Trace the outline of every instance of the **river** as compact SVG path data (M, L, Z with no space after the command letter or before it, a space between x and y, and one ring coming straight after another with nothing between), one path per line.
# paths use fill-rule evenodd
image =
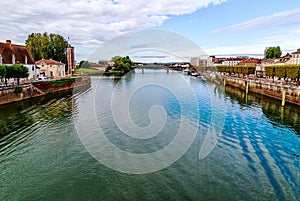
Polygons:
M88 89L60 93L17 103L0 106L0 200L157 200L300 200L300 108L289 104L283 111L278 101L254 94L249 94L246 101L244 93L233 88L222 89L214 84L195 77L185 76L181 72L149 69L137 70L121 78L107 78L96 76L91 77L92 83Z

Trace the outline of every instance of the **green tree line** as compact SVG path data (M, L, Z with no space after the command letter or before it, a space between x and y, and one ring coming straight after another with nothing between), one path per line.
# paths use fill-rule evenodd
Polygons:
M251 66L217 66L217 70L220 72L233 73L237 73L245 75L254 74L255 74L255 67Z
M265 72L267 76L272 77L277 76L275 77L281 78L285 78L298 79L299 81L300 75L300 65L282 65L278 66L269 66L265 67Z
M27 78L29 75L28 70L29 69L21 64L16 64L11 66L5 65L0 65L0 75L1 79L5 79L5 83L7 86L7 79L14 78L18 79L17 80L17 84L19 85L19 82L20 78Z
M26 45L35 61L37 61L41 59L52 59L58 61L60 61L66 64L67 64L67 52L68 42L60 35L51 33L49 34L46 32L42 34L40 33L33 33L29 34L27 39L26 41Z

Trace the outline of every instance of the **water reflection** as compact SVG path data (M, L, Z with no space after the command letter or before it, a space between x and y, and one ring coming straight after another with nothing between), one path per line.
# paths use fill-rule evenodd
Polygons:
M41 132L47 126L55 125L56 124L63 119L69 116L71 116L73 107L72 90L67 90L69 91L65 91L36 98L11 104L4 105L0 106L0 126L1 130L0 135L0 162L3 162L1 156L8 155L13 152L17 149L22 150L21 146L23 146L24 141L27 141L34 137L37 133Z
M265 96L251 92L247 95L243 90L229 86L226 86L226 93L231 99L231 101L238 101L241 105L248 106L252 106L261 108L263 113L266 117L270 119L270 122L279 126L282 124L287 126L293 129L300 135L300 112L299 107L291 104L287 104L284 108L281 105L281 101L269 98Z

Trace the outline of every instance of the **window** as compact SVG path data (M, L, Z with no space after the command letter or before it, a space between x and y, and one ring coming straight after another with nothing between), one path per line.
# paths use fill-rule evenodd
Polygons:
M0 53L0 65L2 65L2 55Z
M27 64L28 60L26 54L25 57L25 64Z
M12 55L12 64L15 64L15 55Z

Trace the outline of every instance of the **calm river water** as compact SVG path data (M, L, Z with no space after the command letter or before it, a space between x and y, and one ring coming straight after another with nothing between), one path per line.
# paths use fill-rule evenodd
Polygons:
M66 92L0 107L0 200L149 200L300 200L300 108L289 104L282 112L280 102L253 94L248 94L247 101L244 93L228 86L225 91L213 84L194 77L185 76L180 72L161 70L137 70L120 79L92 77L92 85L87 89L72 93Z

